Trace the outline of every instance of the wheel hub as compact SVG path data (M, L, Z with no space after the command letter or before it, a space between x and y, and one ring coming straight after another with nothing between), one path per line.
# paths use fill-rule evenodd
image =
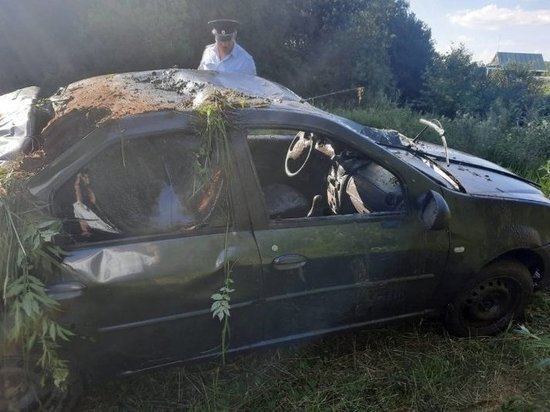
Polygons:
M475 323L487 323L497 321L502 318L513 309L516 291L514 285L510 280L502 278L498 278L483 282L469 292L464 300L464 316L470 322Z

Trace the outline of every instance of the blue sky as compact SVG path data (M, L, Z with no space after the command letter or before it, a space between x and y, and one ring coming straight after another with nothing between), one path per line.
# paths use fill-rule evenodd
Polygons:
M473 60L488 63L497 51L510 52L542 53L546 61L550 61L550 0L503 0L499 1L469 0L409 0L411 11L431 28L436 50L441 53L449 51L452 45L464 44L473 55Z

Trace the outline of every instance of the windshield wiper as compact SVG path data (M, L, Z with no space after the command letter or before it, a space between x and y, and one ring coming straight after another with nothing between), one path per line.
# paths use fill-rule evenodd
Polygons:
M442 126L440 122L437 120L428 121L428 120L421 118L419 122L425 125L425 126L417 135L411 142L416 143L416 142L425 130L429 127L436 131L439 135L442 141L445 153L445 157L447 166L450 166L450 164L448 152L448 148L445 136L445 131Z

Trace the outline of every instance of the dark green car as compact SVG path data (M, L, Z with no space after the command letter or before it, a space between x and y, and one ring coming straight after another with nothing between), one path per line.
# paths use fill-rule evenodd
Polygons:
M550 280L550 202L535 185L492 163L448 148L410 139L395 131L369 128L315 108L285 88L258 77L177 69L97 77L73 84L50 99L54 109L38 128L44 143L46 165L27 186L34 199L49 203L51 215L63 219L64 228L58 242L68 252L59 271L47 285L49 295L62 303L58 321L76 334L63 348L63 355L70 360L74 375L90 381L220 356L222 350L220 318L230 313L230 339L224 351L229 354L413 317L441 316L451 331L462 336L493 334L507 327L513 317L522 311L533 289L545 286ZM200 158L205 136L196 128L201 100L214 93L233 93L243 104L234 104L225 112L227 153L206 167ZM445 131L431 121L424 124L443 136Z

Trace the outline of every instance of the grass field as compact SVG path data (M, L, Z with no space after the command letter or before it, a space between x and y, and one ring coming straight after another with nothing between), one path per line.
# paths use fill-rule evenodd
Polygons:
M168 370L111 382L89 390L79 404L78 411L228 411L233 410L256 411L449 411L529 411L550 410L550 292L535 294L522 324L510 325L510 331L497 337L470 339L452 337L435 321L410 323L393 327L325 338L316 342L234 358L224 367L218 362Z

